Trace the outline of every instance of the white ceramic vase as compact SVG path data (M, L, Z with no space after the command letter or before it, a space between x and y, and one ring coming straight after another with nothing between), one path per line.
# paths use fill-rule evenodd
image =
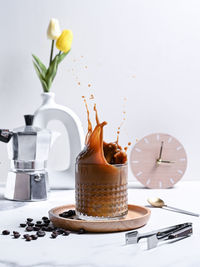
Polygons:
M49 122L53 120L60 121L64 126L68 134L70 149L70 163L68 169L63 170L59 171L48 170L49 174L49 180L50 188L55 189L70 189L75 187L75 161L77 156L83 148L84 144L84 134L82 126L80 120L76 114L70 109L64 106L56 104L55 99L55 93L42 93L42 105L35 111L34 125L42 128L46 128Z

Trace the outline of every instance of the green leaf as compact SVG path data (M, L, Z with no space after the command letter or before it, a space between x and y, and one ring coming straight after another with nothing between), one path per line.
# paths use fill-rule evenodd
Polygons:
M44 77L45 77L47 70L45 66L38 57L32 54L33 57L39 68L41 73L43 76Z
M70 49L67 53L63 53L59 55L57 55L58 57L58 64L63 60L70 51Z
M48 88L50 88L53 81L56 75L58 66L58 56L57 54L51 63L46 73L45 80L47 84Z
M35 62L33 60L33 64L37 74L39 78L42 85L44 91L47 92L49 91L49 89L46 82L43 77L41 73L39 68Z

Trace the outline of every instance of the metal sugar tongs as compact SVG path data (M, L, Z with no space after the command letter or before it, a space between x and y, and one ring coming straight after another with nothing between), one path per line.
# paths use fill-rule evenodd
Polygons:
M147 240L147 249L150 249L155 248L160 241L165 241L175 239L179 240L180 239L191 236L193 232L192 223L189 222L181 224L172 226L157 230L142 234L139 234L138 231L133 231L125 234L126 245L127 244L137 244L140 240L141 239L146 238Z

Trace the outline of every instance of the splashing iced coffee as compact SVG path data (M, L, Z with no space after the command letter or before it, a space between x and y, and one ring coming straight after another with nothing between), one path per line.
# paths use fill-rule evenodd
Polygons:
M76 165L75 178L76 182L75 186L76 208L76 212L80 219L95 219L99 220L104 219L116 219L125 217L128 211L127 196L127 179L128 173L127 156L126 152L118 143L118 137L116 142L110 143L103 142L103 127L107 124L105 121L100 123L97 112L96 105L94 105L94 109L96 117L96 125L94 129L92 128L92 124L90 120L88 106L85 97L83 97L87 109L88 129L85 141L85 147L83 151L81 151L76 160Z

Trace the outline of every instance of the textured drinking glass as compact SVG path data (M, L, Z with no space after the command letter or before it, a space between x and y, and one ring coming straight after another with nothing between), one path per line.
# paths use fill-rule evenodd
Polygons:
M80 219L91 220L119 219L125 217L128 212L128 196L127 192L128 164L107 165L95 164L84 164L76 163L75 180L75 187L76 209L76 213Z

